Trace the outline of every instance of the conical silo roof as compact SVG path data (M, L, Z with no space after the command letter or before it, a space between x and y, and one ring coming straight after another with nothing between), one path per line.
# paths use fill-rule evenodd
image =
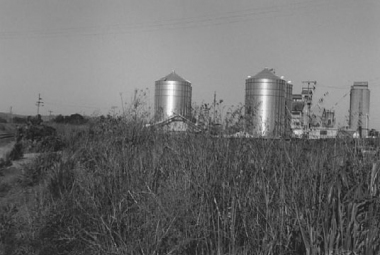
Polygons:
M184 79L176 73L175 72L174 70L173 72L162 78L157 81L169 81L186 82L190 82Z
M272 69L265 68L265 69L260 72L254 76L250 78L253 79L268 79L277 80L281 80L281 78L277 76L273 73Z

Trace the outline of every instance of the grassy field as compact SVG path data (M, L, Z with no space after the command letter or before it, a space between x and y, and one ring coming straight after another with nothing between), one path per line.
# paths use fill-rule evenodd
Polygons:
M18 198L0 206L0 247L4 254L351 254L375 255L380 253L379 176L380 164L356 154L353 140L298 140L230 139L212 137L205 134L171 134L143 128L142 123L110 117L90 123L85 126L55 126L66 146L59 152L46 152L25 168L17 184L22 191Z

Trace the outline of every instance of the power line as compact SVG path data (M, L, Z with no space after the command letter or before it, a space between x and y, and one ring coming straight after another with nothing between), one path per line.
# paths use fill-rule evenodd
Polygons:
M344 94L342 98L341 98L333 105L332 109L336 108L334 107L336 106L350 93L348 92Z
M322 87L336 89L347 90L347 88L338 87L330 86L318 85L318 87Z
M303 14L307 8L313 8L327 4L329 4L334 1L326 1L315 3L315 1L305 1L287 4L273 5L273 6L257 8L248 8L243 10L226 12L217 15L197 16L185 18L174 19L158 20L151 22L136 23L131 25L127 25L123 24L115 25L84 27L44 30L22 31L0 32L0 39L24 37L30 37L34 38L47 37L76 36L89 36L109 34L120 34L138 32L146 32L167 29L196 28L195 27L213 26L248 21L266 14L277 13L276 17L285 16L290 15L286 12L289 11L292 16L296 10L301 10Z
M327 88L338 89L345 90L350 89L351 85L350 85L347 87L343 87L333 86L327 85L322 83L322 85L319 81L318 86L319 87L323 87ZM346 83L349 84L349 82Z
M107 108L105 107L91 106L85 105L81 105L71 104L51 102L45 101L45 104L51 105L64 106L70 107L74 107L89 108L96 109Z

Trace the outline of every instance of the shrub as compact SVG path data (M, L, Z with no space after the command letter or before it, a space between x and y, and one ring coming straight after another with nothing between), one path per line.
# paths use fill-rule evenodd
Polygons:
M22 143L18 142L16 142L9 155L9 160L13 161L18 160L22 158L23 158L23 148Z
M11 165L11 160L10 162L9 158L6 157L6 159L0 158L0 170L3 168ZM1 173L0 171L0 175L1 177Z
M0 196L1 198L2 194L7 193L11 188L10 184L6 183L0 183Z
M69 116L57 115L59 116L55 117L53 121L56 123L60 123L77 125L81 125L85 124L88 120L86 119L81 115L76 113Z

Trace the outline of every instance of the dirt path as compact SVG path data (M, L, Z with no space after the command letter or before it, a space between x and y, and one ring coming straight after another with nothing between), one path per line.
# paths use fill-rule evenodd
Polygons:
M5 204L10 201L14 199L15 195L19 190L17 183L20 179L23 170L26 165L31 163L39 154L37 153L27 153L20 159L12 162L12 166L3 167L0 171L0 204ZM6 154L10 152L14 146L15 142L11 142L4 145L0 146L0 158L5 160Z

